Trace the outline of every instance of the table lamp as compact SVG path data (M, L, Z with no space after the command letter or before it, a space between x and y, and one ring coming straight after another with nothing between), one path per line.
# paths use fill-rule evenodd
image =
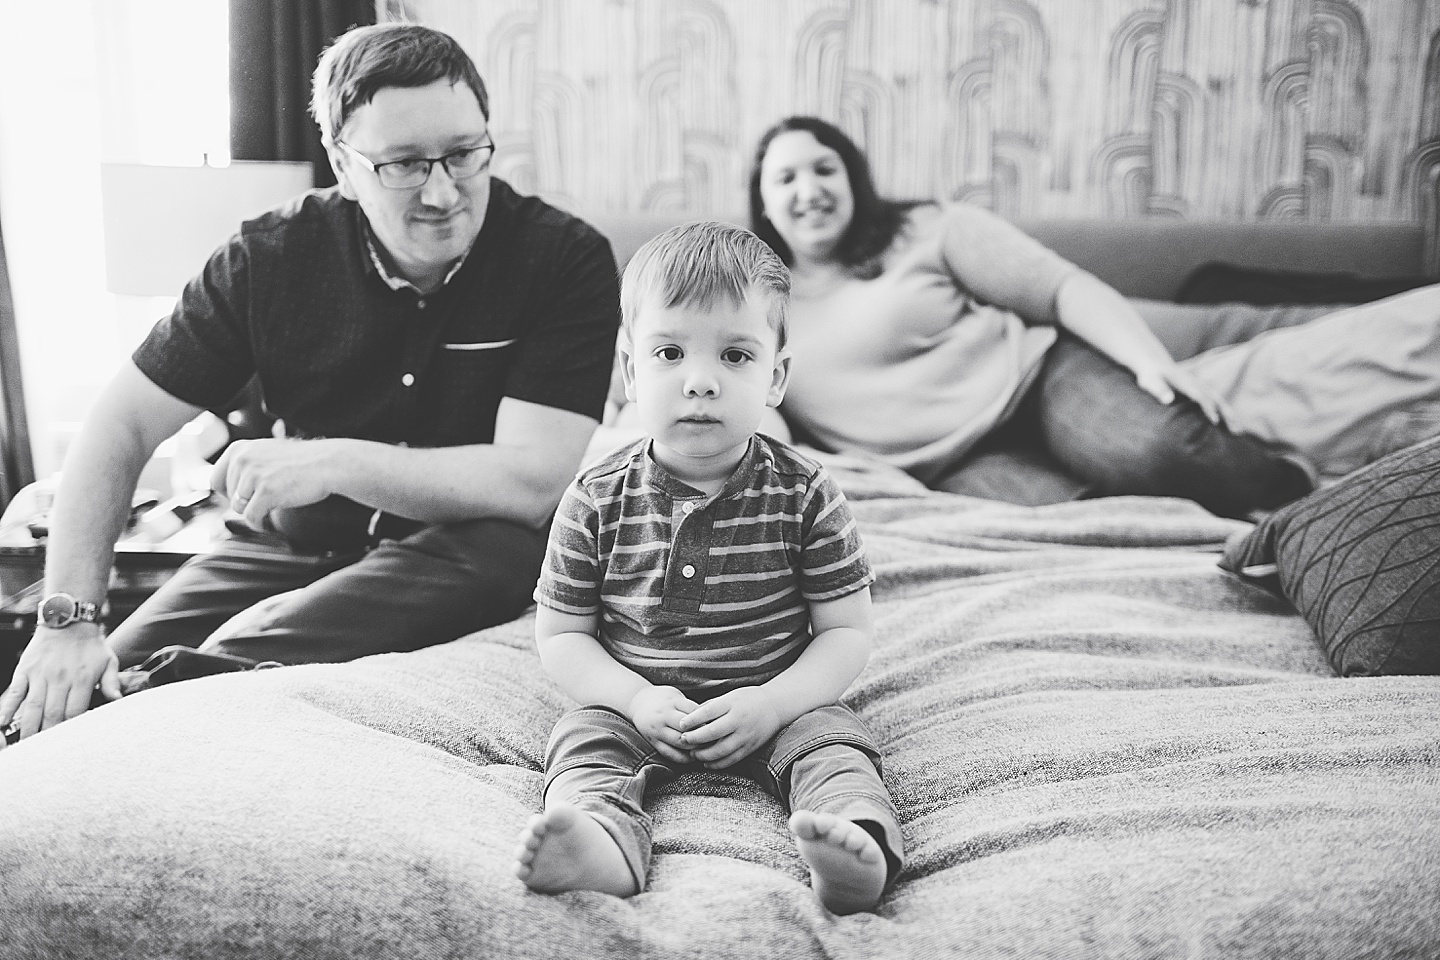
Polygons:
M227 165L186 167L139 164L101 164L101 182L108 291L112 293L139 296L178 296L186 283L199 272L212 253L238 229L242 221L265 211L312 187L312 166L306 162L233 161Z
M198 274L214 251L237 231L243 221L262 213L308 190L314 181L310 162L234 161L225 166L171 166L109 163L101 165L102 210L104 225L107 289L114 294L143 297L178 297L189 280ZM214 444L224 445L226 428L215 414L202 414L159 448L140 483L173 497L185 497L208 487L209 466L203 458Z

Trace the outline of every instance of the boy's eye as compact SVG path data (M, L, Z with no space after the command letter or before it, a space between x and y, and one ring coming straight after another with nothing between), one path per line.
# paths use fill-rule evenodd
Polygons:
M668 345L657 348L652 355L659 359L668 362L673 362L679 360L683 354L678 347L672 345Z
M724 362L737 365L742 364L750 360L751 356L744 351L737 348L729 348L722 352L721 357Z

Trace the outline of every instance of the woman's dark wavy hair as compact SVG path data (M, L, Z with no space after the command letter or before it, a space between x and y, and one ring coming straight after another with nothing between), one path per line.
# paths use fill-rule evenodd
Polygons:
M813 116L790 116L779 121L764 133L757 144L749 179L749 212L752 231L769 245L787 265L793 265L793 254L765 214L760 186L762 164L771 142L782 133L801 131L810 133L819 143L837 153L844 165L854 201L854 212L850 225L837 246L836 255L842 264L867 278L879 272L878 258L890 247L906 220L907 212L919 204L883 199L876 190L866 158L853 141L834 125Z

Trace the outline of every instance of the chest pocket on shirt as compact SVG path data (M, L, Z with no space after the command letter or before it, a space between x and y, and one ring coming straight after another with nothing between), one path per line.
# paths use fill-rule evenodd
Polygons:
M448 351L465 352L486 351L495 350L510 346L516 342L515 338L505 340L491 341L445 343L443 348Z
M493 408L498 403L514 364L518 341L514 338L500 340L473 341L445 341L438 360L439 386L444 396L464 409L470 410L472 415L493 413ZM474 404L478 401L482 407L475 409Z
M509 378L518 346L515 339L488 341L444 341L423 394L421 414L434 418L436 430L431 442L440 445L488 442L492 439L495 414Z

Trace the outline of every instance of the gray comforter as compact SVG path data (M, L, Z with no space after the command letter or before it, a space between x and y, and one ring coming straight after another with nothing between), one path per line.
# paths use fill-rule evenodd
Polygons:
M540 804L540 760L550 726L568 704L543 677L530 643L530 618L418 653L196 681L136 695L0 753L0 957L302 957L306 958L615 957L1323 958L1440 957L1440 682L1432 678L1334 679L1303 622L1282 602L1218 570L1215 551L1237 525L1182 501L1120 498L1028 510L922 491L903 478L837 465L877 568L878 651L848 697L877 735L904 826L910 861L876 914L835 919L816 904L776 803L747 781L721 774L688 774L652 796L657 852L646 892L628 901L593 893L531 894L510 874L515 835Z

